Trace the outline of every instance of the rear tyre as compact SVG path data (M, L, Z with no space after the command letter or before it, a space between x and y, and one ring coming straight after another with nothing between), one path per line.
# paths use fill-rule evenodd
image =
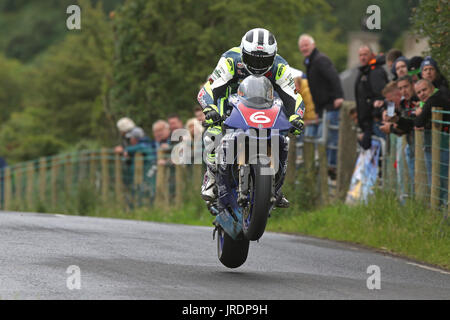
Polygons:
M223 229L219 228L218 231L217 243L218 255L219 259L223 265L229 268L236 268L242 265L246 260L248 255L249 245L249 240L245 239L239 240L233 240L229 235L225 233Z

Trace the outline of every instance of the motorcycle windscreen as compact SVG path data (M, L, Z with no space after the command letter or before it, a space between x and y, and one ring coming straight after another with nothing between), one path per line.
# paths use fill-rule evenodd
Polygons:
M273 87L269 80L264 77L260 77L250 76L243 81L240 85L238 89L238 97L240 102L247 107L257 109L266 109L271 108L274 100L274 92Z

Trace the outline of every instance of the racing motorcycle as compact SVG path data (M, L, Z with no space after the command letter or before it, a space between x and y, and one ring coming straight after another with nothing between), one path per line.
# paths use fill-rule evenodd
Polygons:
M220 262L228 268L236 268L242 265L247 259L250 241L256 241L261 238L265 230L267 222L276 201L276 187L281 186L283 178L283 168L280 159L281 152L286 159L289 140L287 136L292 127L282 109L282 102L280 98L274 96L273 86L265 76L251 76L244 79L238 89L238 93L228 97L229 109L228 116L222 125L224 136L220 140L217 155L217 170L216 179L219 195L216 201L208 205L208 209L215 215L213 239L217 236L217 251Z

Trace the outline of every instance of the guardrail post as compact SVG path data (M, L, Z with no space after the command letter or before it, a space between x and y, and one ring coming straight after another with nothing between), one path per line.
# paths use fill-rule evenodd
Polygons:
M435 210L439 207L440 189L440 150L441 132L442 124L434 121L442 121L442 113L436 112L434 111L441 111L443 108L433 108L432 117L432 168L431 191L431 209Z
M15 181L14 186L15 184L14 197L14 202L16 207L21 209L23 200L22 198L23 184L22 185L23 179L23 169L21 165L20 165L16 167L14 171Z
M56 155L52 158L51 177L51 201L52 209L55 210L57 203L57 177L59 166L59 159Z
M108 199L109 181L109 170L108 163L109 165L108 156L108 151L106 148L102 148L101 151L101 177L102 175L101 181L102 181L101 185L101 189L102 199L104 203L106 203Z
M420 201L426 202L428 193L428 185L426 169L425 163L424 146L424 131L420 130L415 130L415 156L414 154L415 160L415 164L414 169L415 167L414 188L415 198Z
M289 185L293 185L296 179L297 172L296 168L297 152L296 141L297 143L297 136L293 135L294 134L289 134L289 144L288 159L288 163L285 182Z
M175 166L176 173L175 171L176 189L176 195L175 202L177 207L181 207L183 205L184 201L184 195L186 191L185 185L186 186L185 180L186 182L186 165L182 164L179 164Z
M72 168L72 161L71 156L72 155L68 154L64 157L65 159L65 165L64 163L65 169L64 171L65 175L65 190L66 190L68 194L72 191L72 177L73 173Z
M321 202L324 206L325 205L329 203L329 195L328 174L328 167L327 152L327 148L326 143L324 144L319 143L318 146L319 166L320 196ZM326 125L324 122L324 126Z
M4 170L4 210L6 211L11 210L12 190L12 178L11 180L12 171L10 167L6 167Z
M27 209L32 211L33 205L34 183L34 170L35 172L34 166L34 162L29 162L27 165L26 170L27 180L26 178L27 183L26 190L26 195Z
M124 199L123 190L122 169L122 165L121 158L119 154L115 154L115 162L114 160L115 166L115 170L114 168L115 176L115 186L114 184L115 190L115 198L118 203L120 207L123 207Z
M47 164L47 160L45 157L41 157L39 161L39 197L41 204L45 205L46 197L46 186Z
M389 165L386 169L387 174L386 179L387 190L391 192L395 192L396 195L397 193L397 180L396 161L396 146L397 140L395 135L390 133L388 137L389 141L389 150L388 161Z
M168 185L165 162L166 162L165 150L161 149L157 153L157 169L156 186L155 205L160 208L168 206Z
M133 188L135 191L134 197L133 202L134 200L135 205L140 206L142 205L142 188L143 184L144 164L144 159L142 153L136 153L133 160L134 162L133 184Z
M401 141L402 141L401 152L402 155L401 160L402 158L403 171L402 180L404 191L408 197L409 197L412 191L412 187L411 184L412 182L409 176L409 169L406 157L405 149L407 145L406 135L403 135Z
M339 134L338 143L337 166L337 178L336 193L337 199L345 200L351 181L357 158L357 152L356 148L357 144L357 137L353 127L353 122L350 116L350 110L355 107L355 102L345 101L340 108L339 121Z
M95 151L91 152L90 152L88 157L89 161L89 180L91 185L94 186L95 186L96 180L96 169L97 164L96 153Z

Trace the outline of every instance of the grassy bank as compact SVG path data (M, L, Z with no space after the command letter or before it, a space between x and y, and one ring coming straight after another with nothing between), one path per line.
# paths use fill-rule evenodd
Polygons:
M307 235L323 238L354 243L378 249L442 267L450 270L450 219L444 219L442 212L433 212L416 202L408 201L405 205L401 205L393 196L383 193L378 194L366 205L359 205L350 207L340 203L318 209L305 210L308 206L307 199L299 198L297 193L289 192L288 196L292 204L290 209L278 209L274 211L268 223L267 230L271 231ZM98 204L97 200L86 201L89 205L84 204L82 212L89 216L104 217L195 225L212 226L213 217L209 214L203 202L198 195L191 194L188 199L193 199L179 208L170 208L156 209L142 208L126 212L120 209L110 208Z
M314 211L299 213L300 208L294 208L285 214L276 214L270 222L268 229L273 231L309 235L317 237L349 242L363 245L428 263L450 270L450 220L443 218L443 213L431 211L414 201L410 201L403 205L391 196L381 194L375 199L366 205L361 205L350 207L343 204L339 204Z

